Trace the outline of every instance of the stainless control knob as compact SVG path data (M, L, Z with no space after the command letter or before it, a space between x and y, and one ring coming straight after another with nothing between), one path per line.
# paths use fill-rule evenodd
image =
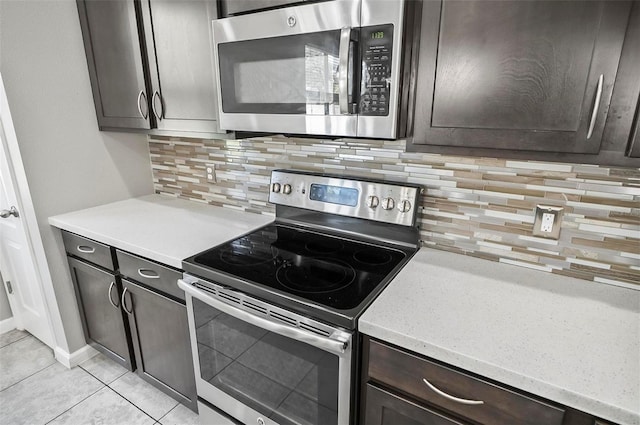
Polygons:
M392 210L395 206L395 201L393 198L390 197L382 199L382 208L386 210Z
M287 195L291 193L292 189L290 184L284 184L283 189L282 187L282 192Z
M367 201L367 206L370 208L375 209L379 204L379 198L376 196L375 196L371 195L373 196L368 196Z
M398 207L397 207L400 212L404 213L408 212L411 208L411 204L410 201L406 200L402 200L398 205Z
M272 186L272 192L277 193L279 193L281 189L281 187L280 183L273 183Z

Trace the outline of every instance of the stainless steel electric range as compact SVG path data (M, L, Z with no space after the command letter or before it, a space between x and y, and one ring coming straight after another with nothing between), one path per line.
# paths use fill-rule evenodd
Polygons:
M355 422L356 375L359 351L356 320L419 248L416 212L420 191L420 186L290 171L277 170L272 173L269 201L276 205L276 217L273 222L252 232L198 254L183 261L184 275L178 286L185 290L201 418L205 424L213 413L212 405L244 424L280 424L347 425Z

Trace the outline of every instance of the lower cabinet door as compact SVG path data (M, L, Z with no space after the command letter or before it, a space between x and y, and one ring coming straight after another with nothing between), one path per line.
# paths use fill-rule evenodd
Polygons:
M197 412L197 403L196 388L187 317L187 311L185 305L127 280L122 279L124 292L123 301L123 309L128 313L138 374L144 379L193 410Z
M366 398L365 425L462 425L465 423L444 416L421 405L412 402L387 391L367 383L366 388Z
M114 274L104 271L97 267L74 258L69 257L68 261L73 281L85 336L92 346L129 370L133 370L132 356L130 350L128 326L126 318L120 308L120 292L118 280Z

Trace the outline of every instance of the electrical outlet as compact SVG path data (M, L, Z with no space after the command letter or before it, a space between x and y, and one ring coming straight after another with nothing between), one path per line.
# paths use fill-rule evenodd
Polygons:
M546 232L549 233L553 231L553 227L555 218L555 213L543 212L542 219L540 227L542 232Z
M557 207L538 205L535 212L535 217L533 229L533 235L553 239L557 239L559 238L563 208Z
M210 164L206 166L207 181L210 183L216 183L215 166L215 164Z

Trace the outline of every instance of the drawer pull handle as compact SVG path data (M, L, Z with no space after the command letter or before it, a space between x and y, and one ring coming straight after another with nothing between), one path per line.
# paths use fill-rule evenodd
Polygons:
M472 405L479 405L484 404L484 401L464 399L452 396L442 391L425 379L423 378L424 383L433 391L439 395L447 399L461 404Z
M120 306L113 302L112 293L113 288L116 282L112 281L109 287L108 294L109 301L114 308L118 309L119 307Z
M158 279L161 277L154 271L149 269L145 269L142 268L138 269L138 273L141 277L149 279Z
M95 252L95 248L88 246L79 245L78 244L77 249L79 252L87 254L91 254Z

